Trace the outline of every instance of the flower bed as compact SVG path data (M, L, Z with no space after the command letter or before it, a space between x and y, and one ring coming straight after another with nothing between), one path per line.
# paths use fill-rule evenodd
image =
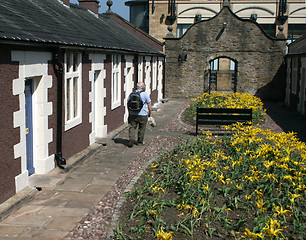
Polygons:
M211 108L251 108L253 111L253 123L257 124L262 122L263 117L264 113L263 104L261 100L251 94L245 93L225 93L213 92L209 94L205 93L196 98L192 98L190 104L186 110L186 118L193 119L188 121L190 122L195 121L196 111L196 107Z
M131 192L127 193L127 200L122 209L121 219L116 232L117 239L237 239L245 238L250 239L305 239L305 225L306 205L305 198L306 144L298 140L294 133L275 133L269 130L263 130L253 126L244 127L238 124L230 127L234 131L233 135L222 137L212 136L211 132L204 132L204 136L185 142L181 142L179 146L170 152L162 154L158 161L153 163Z

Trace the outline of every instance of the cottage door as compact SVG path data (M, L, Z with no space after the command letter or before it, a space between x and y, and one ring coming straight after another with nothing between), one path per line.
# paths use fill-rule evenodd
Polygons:
M32 117L33 111L32 97L33 91L33 84L32 79L27 79L25 83L25 117L26 137L26 148L27 164L27 168L29 175L34 174L35 170L33 163L33 115Z
M104 101L105 95L103 85L104 87L104 81L102 75L102 71L98 70L94 72L93 93L93 110L94 114L93 119L93 129L92 129L95 133L95 138L101 138L105 136L105 128L104 121L105 111Z

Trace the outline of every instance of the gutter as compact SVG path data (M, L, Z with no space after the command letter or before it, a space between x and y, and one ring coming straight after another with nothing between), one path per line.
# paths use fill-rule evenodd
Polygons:
M59 49L55 52L53 52L52 60L53 64L53 69L57 79L57 116L56 145L56 152L55 157L57 164L59 168L63 168L62 165L66 165L66 161L62 156L62 107L63 87L62 89L63 79L63 66L61 62L59 60L59 53L60 53Z

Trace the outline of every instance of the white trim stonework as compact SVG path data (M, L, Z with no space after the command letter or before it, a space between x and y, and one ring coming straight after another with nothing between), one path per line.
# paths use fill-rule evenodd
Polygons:
M143 82L143 62L144 58L143 56L139 56L138 61L138 82Z
M151 57L145 57L145 75L144 73L145 77L144 82L146 86L146 92L150 95L152 90L151 89L151 68L152 70L151 63Z
M104 118L106 115L106 109L104 101L106 97L106 89L104 83L106 75L106 71L104 68L104 62L106 59L106 54L89 54L89 58L92 62L91 71L89 71L89 80L91 83L91 90L89 93L89 101L91 104L91 111L89 114L89 121L92 125L92 131L89 135L89 141L91 145L96 142L96 138L101 138L107 135L107 125L104 124ZM97 79L95 79L95 73L99 73Z
M157 101L160 102L163 97L162 89L163 85L163 60L158 59L157 76L157 86L158 96Z
M126 64L125 68L124 69L124 77L125 81L124 86L125 97L124 102L125 111L124 116L124 122L127 122L128 118L128 114L127 101L129 94L132 92L134 84L133 77L134 73L133 62L133 56L125 56Z
M25 116L25 96L24 92L25 88L25 80L30 78L34 80L35 91L33 94L33 107L34 111L33 118L33 140L35 152L33 161L35 169L35 173L44 174L50 171L54 168L54 156L53 154L49 156L49 151L48 144L53 141L53 129L48 129L48 116L52 115L53 111L52 102L48 102L48 89L52 87L52 77L48 75L48 61L51 60L51 53L43 52L19 51L12 51L12 61L19 61L19 78L13 80L13 95L18 96L19 100L19 110L13 113L14 124L14 128L20 128L20 142L14 145L14 159L21 158L21 174L15 177L16 192L18 192L27 186L28 186L28 177L26 153L26 139Z

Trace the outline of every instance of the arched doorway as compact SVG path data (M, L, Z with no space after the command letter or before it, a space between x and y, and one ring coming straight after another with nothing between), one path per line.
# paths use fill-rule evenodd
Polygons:
M236 92L237 90L237 73L238 65L237 61L229 57L224 56L222 57L218 57L210 61L209 82L209 93L210 91L231 92Z

